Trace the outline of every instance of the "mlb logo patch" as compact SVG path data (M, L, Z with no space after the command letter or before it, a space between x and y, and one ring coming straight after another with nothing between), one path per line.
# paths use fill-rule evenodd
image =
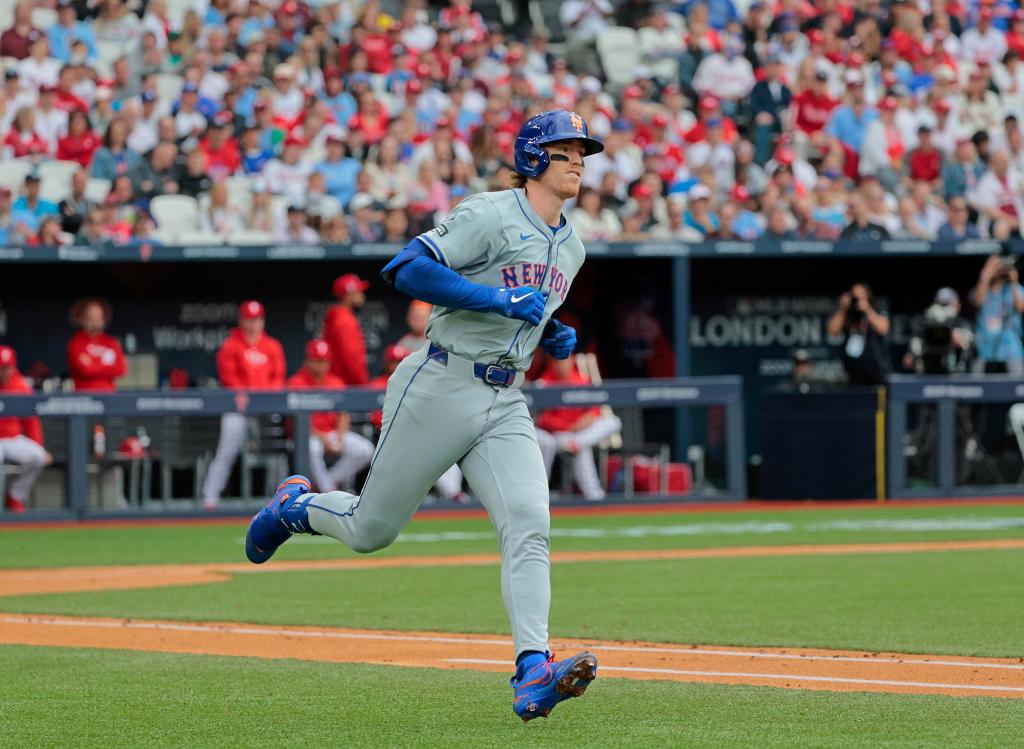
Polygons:
M449 231L446 225L443 223L435 227L435 233L440 237L445 236Z

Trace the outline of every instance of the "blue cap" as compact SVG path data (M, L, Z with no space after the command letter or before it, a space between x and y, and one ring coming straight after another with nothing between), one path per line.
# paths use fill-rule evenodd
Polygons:
M197 93L199 89L197 84L193 82L186 82L182 88L182 93Z
M155 92L148 90L143 90L140 96L142 103L149 103L157 101L158 98Z
M620 132L632 129L633 127L632 123L628 119L622 118L617 118L612 124L612 130Z

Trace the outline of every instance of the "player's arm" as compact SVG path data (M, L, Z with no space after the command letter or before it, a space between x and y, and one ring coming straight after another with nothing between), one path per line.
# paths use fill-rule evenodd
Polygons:
M435 250L419 238L413 240L385 266L381 274L384 280L410 296L440 306L501 315L526 321L538 325L543 316L546 298L539 291L530 287L494 288L470 281L442 263Z

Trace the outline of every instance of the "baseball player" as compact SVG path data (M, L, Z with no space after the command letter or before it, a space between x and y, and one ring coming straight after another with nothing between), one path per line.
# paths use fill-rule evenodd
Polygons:
M557 451L564 451L573 455L573 473L581 492L587 500L598 501L604 499L605 493L599 479L592 448L606 438L620 431L622 427L621 420L612 413L603 413L601 407L565 407L550 409L543 412L537 417L537 438L549 476ZM544 374L538 379L538 384L565 385L590 385L590 379L579 371L571 359L562 360L552 359Z
M332 354L331 373L338 377L351 386L366 385L369 381L367 358L364 337L355 311L365 303L365 290L369 287L369 283L354 274L344 274L333 281L332 292L338 302L327 311L323 324L321 337L328 342Z
M81 328L67 343L67 356L70 374L77 391L116 391L115 380L125 375L127 371L126 360L120 343L113 337L103 332L111 320L109 307L98 299L88 299L76 305L71 312L72 321Z
M215 356L219 378L223 387L240 390L279 389L284 386L286 370L283 348L278 341L265 333L265 308L260 302L251 300L242 303L239 308L239 327L233 328ZM241 413L224 413L221 418L221 426L217 449L206 476L203 487L203 503L206 510L214 510L230 477L231 469L244 443L247 423L246 417Z
M26 510L25 504L35 482L45 466L52 463L52 456L43 446L43 436L40 419L36 417L0 417L0 463L6 462L20 465L21 469L18 475L11 483L5 498L5 507L9 512L22 513ZM17 369L17 360L15 350L7 346L0 346L0 394L32 394L32 389Z
M358 433L349 430L350 418L348 414L333 412L312 413L310 420L311 430L309 445L311 471L317 486L323 491L333 491L339 486L348 486L352 479L370 463L374 449L373 443ZM287 380L288 389L337 389L345 387L345 382L330 373L330 348L324 339L313 339L306 344L304 366ZM328 470L325 459L326 454L339 457Z
M408 332L398 340L396 344L412 352L417 350L427 343L426 331L433 305L422 301L413 299L410 303L407 311L406 320Z
M514 189L469 196L437 226L414 239L382 270L382 277L403 292L434 305L427 331L430 344L402 360L388 383L383 408L383 429L361 495L338 492L313 495L307 478L293 475L284 481L269 504L254 517L247 532L246 553L251 562L263 563L295 532L328 535L365 554L391 545L437 479L456 462L487 511L499 537L502 591L513 634L516 662L513 711L525 720L547 715L559 701L581 695L596 675L597 659L586 651L557 662L548 649L550 586L548 481L534 426L520 388L537 346L557 358L569 358L576 344L576 331L551 317L563 303L585 257L584 246L563 214L564 202L578 195L586 156L603 151L602 143L589 137L585 120L574 112L556 110L531 117L521 128L515 142Z

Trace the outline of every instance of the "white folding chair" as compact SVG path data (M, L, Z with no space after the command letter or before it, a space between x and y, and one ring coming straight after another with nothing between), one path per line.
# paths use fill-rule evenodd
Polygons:
M39 164L36 171L42 182L52 179L62 179L70 183L73 174L74 174L83 168L78 162L66 160L49 160Z
M110 180L99 178L90 177L87 181L85 192L85 196L88 200L98 204L103 202L109 194L112 184Z
M614 87L621 87L632 83L634 71L640 62L637 33L634 29L625 27L609 27L600 33L597 38L597 48L602 66L609 83Z
M199 205L195 198L185 195L163 195L153 198L150 204L151 212L161 230L179 234L186 232L199 230Z
M0 162L0 185L9 186L15 193L22 188L25 178L32 170L33 166L30 162L18 159L14 159L6 162Z

